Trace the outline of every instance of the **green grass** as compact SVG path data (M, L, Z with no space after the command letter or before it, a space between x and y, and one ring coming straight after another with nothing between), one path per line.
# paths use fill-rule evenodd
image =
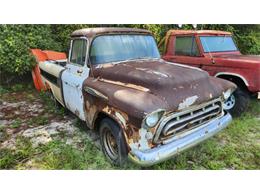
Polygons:
M158 169L260 169L260 118L260 103L255 100L251 102L249 110L240 117L233 120L231 125L219 134L195 147L177 156L171 160L162 163L154 166L151 168Z
M33 148L29 140L22 137L18 139L15 150L7 149L0 149L0 169L54 169L91 169L113 169L112 165L105 159L101 151L98 150L93 144L86 140L83 149L79 150L61 141L51 141L46 145L42 145L36 148ZM30 161L30 164L27 163Z
M9 135L6 133L5 128L4 126L0 124L0 143L9 138Z
M49 113L57 114L61 116L63 116L67 113L66 112L65 108L60 105L56 100L56 102L49 97L51 96L49 92L47 93L43 91L40 92L40 97L43 102L44 102L45 110L48 110Z
M20 127L20 126L22 122L22 120L20 119L15 119L10 126L12 128L16 128Z
M7 149L0 149L0 169L14 169L19 163L23 163L30 159L32 156L33 158L34 153L32 145L29 139L22 137L18 137L16 141L16 148L15 150Z
M46 115L42 115L32 118L28 119L26 123L29 125L37 126L44 125L48 124L49 120L48 116L45 114Z
M0 84L0 94L3 94L15 92L30 91L32 91L34 88L32 83L25 84L23 83L17 83L19 84L15 84L11 86L4 86Z
M152 169L174 170L177 169L235 169L260 169L260 100L252 100L248 111L242 114L242 116L233 120L230 126L212 138L180 154L169 160L147 168ZM18 137L15 150L7 149L0 149L0 169L141 169L141 167L128 163L125 167L121 168L113 166L107 161L101 151L89 140L85 140L79 147L75 147L68 145L62 140L54 140L45 145L41 145L35 148L31 144L30 140L23 137ZM53 105L49 98L43 94L40 95L45 104L46 113L58 113L63 116L64 111L60 112ZM28 124L33 123L40 125L48 123L48 117L43 115L33 121L28 120ZM85 133L85 127L78 119L74 124L80 129L81 133ZM17 119L10 126L18 128L21 122ZM4 127L0 126L0 136L6 136L4 132ZM69 135L60 133L59 137L65 137Z

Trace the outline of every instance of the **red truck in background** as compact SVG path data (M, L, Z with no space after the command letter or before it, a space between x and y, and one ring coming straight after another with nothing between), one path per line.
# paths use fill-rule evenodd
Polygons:
M232 113L231 114L236 116L241 114L247 107L250 95L257 95L258 100L260 97L260 56L246 55L241 54L234 41L230 32L210 30L171 30L167 32L164 42L163 60L188 65L200 68L208 72L212 76L218 77L224 79L234 82L238 87L236 90L225 103L224 108Z

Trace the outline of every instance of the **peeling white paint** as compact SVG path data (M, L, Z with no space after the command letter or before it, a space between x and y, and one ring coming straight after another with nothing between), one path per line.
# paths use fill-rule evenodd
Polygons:
M165 78L170 77L166 74L158 71L151 70L144 68L136 68L136 70L138 70L146 72L151 74L155 74L160 76L161 77L167 77Z
M189 97L184 100L179 105L178 110L181 110L187 108L193 104L195 103L195 102L198 98L198 96L197 95Z
M138 142L133 143L129 144L131 149L134 150L139 150L143 151L149 149L150 149L147 138L147 133L150 133L145 129L141 128L139 131L140 139L139 138Z
M147 71L147 69L145 68L136 68L136 70Z
M162 77L166 77L167 79L168 75L163 73L162 73L158 71L153 71L151 72Z
M148 140L147 141L146 136L147 130L146 130L142 128L142 129L139 130L140 138L139 142L140 146L139 149L142 150L149 149Z

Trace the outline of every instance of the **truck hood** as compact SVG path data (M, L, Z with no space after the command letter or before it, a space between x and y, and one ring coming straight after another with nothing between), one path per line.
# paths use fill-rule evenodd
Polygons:
M243 63L252 64L260 64L260 56L254 55L249 55L233 54L223 54L219 55L215 54L217 55L213 55L213 57L220 58L227 60L239 62Z
M89 78L84 84L96 89L104 95L107 96L111 105L137 117L141 117L150 112L160 109L164 109L169 112L182 110L190 106L202 103L221 96L223 92L230 88L235 88L235 85L230 82L217 78L211 77L204 71L186 66L167 62L163 60L142 60L138 61L131 61L114 64L106 64L94 69L94 79Z

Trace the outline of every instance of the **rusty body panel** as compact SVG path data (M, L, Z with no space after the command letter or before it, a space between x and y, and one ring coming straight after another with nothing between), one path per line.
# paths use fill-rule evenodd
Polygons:
M144 124L144 120L147 115L157 110L165 110L165 116L180 112L223 96L224 91L231 89L235 89L236 86L230 82L224 81L220 79L211 77L205 71L187 66L167 62L161 59L153 59L149 60L133 60L95 65L91 65L91 71L89 76L83 83L83 90L86 114L86 122L90 128L95 128L100 113L104 114L115 120L119 125L123 131L128 146L128 150L146 150L157 146L153 139L160 122L152 128L147 129ZM106 34L151 34L148 30L117 28L99 28L97 29L84 29L76 31L72 33L72 38L84 36L88 38L90 48L94 39L98 36Z
M180 35L187 35L185 34L189 35L192 34L207 35L205 34L210 35L208 34L213 35L231 35L232 33L226 31L212 30L170 30L166 33L169 35L173 34Z
M94 69L94 76L99 79L104 79L115 82L111 84L115 87L122 87L121 83L125 84L124 88L129 88L120 91L120 88L116 91L113 92L113 98L118 101L122 101L125 99L124 105L130 100L131 96L140 95L140 98L136 99L135 103L130 102L132 107L138 107L142 113L149 113L159 108L163 108L167 111L177 111L180 103L187 98L194 96L199 96L196 100L196 104L200 104L206 101L219 97L221 93L231 87L235 87L235 85L209 76L206 72L176 65L167 62L163 60L140 60L138 61L133 61L117 63L110 67L100 68ZM129 84L137 86L135 90L132 93L132 88L128 87ZM147 89L147 91L141 90L143 89ZM125 108L122 104L121 108Z
M169 150L165 149L169 140L174 141L170 144L176 143L174 139L181 138L184 134L190 136L188 140L184 140L180 147L180 150L190 147L223 129L231 120L230 115L224 112L222 108L223 93L228 90L233 90L237 87L230 82L209 76L208 73L197 68L187 66L179 64L167 62L162 59L153 58L151 59L137 59L93 65L89 61L86 65L90 70L88 75L83 77L83 82L81 87L84 103L85 120L87 125L92 129L98 129L99 123L102 118L108 117L114 120L119 126L123 132L124 138L126 142L129 156L140 164L145 164L150 165L168 158L176 153L176 145ZM95 28L78 30L72 33L72 39L79 37L88 39L87 51L89 51L94 39L99 36L109 34L144 34L151 35L150 31L139 29L117 28ZM146 119L153 114L158 114L159 118L155 125L148 127ZM207 135L208 127L210 127L211 133ZM158 146L166 144L163 150ZM177 128L176 133L171 127ZM201 133L194 133L195 129Z
M147 114L159 109L164 109L168 113L178 112L188 107L201 104L217 98L221 96L223 92L230 88L235 88L235 85L217 78L209 77L206 72L186 67L171 64L162 60L140 60L138 61L121 62L114 64L102 66L93 69L94 76L85 80L84 87L90 87L98 91L103 96L95 96L85 93L86 111L91 113L91 117L87 119L90 127L94 127L95 116L100 112L105 112L121 123L120 125L126 133L128 142L137 142L141 137L139 133L143 120ZM156 126L150 131L155 135ZM120 112L121 118L115 115ZM150 146L154 146L150 141Z
M229 80L231 80L235 78L241 80L243 84L250 93L255 94L260 91L260 81L259 77L260 71L260 56L245 55L241 54L238 48L234 51L229 51L205 52L200 37L205 36L209 37L220 36L232 37L232 33L223 31L209 30L169 30L165 37L164 51L163 58L167 61L189 65L189 66L198 67L208 72L211 76L220 77L224 77ZM191 36L195 38L195 43L198 47L199 52L200 56L195 56L179 55L175 54L175 44L177 37L183 37L186 36ZM238 85L241 84L237 82Z

